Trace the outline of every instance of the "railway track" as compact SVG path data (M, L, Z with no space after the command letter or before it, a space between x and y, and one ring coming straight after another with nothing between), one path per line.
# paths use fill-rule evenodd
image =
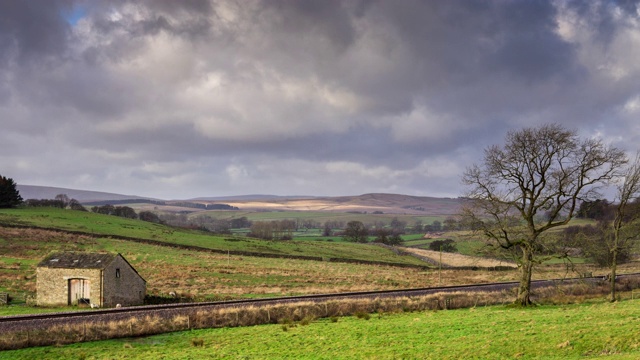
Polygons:
M198 311L216 309L269 306L300 302L323 302L335 300L359 299L395 298L415 297L439 293L472 292L494 292L513 289L518 286L518 282L500 282L459 286L448 286L394 290L307 295L273 298L249 299L225 301L153 305L81 311L8 316L0 317L0 333L7 331L25 330L63 324L69 322L102 322L143 317L151 315L172 316L183 314L189 315ZM579 283L596 283L604 281L602 277L585 277L583 278L573 278L532 281L532 290L539 288ZM628 278L640 278L640 273L620 274L617 279Z

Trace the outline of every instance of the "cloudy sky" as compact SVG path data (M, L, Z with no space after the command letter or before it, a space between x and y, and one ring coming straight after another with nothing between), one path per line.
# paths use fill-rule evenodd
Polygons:
M585 137L598 137L633 153L640 145L640 5L633 1L390 1L350 1L150 0L146 1L0 0L0 174L14 179L17 183L123 193L167 199L246 194L307 195L353 195L374 192L456 197L463 193L460 177L467 165L480 161L484 147L501 143L508 130L557 122Z

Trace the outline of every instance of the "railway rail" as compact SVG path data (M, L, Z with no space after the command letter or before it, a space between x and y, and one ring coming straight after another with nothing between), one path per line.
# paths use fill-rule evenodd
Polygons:
M154 315L163 316L189 315L198 311L215 309L269 306L300 302L323 302L335 300L354 299L397 298L415 297L440 293L471 292L497 292L517 288L519 282L499 282L493 283L478 284L459 286L447 286L394 290L355 292L294 296L274 298L246 299L240 300L152 305L81 311L6 316L0 317L0 333L8 331L18 331L63 324L70 322L99 322L114 321ZM570 278L532 281L532 289L579 283L588 283L595 284L603 281L603 277L583 277L581 278ZM640 273L633 273L629 274L620 274L617 279L628 278L640 278Z

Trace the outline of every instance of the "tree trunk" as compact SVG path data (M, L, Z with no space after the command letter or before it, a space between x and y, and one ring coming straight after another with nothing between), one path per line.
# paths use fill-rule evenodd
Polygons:
M533 253L527 246L523 247L523 251L521 269L521 274L517 297L514 303L520 306L529 306L533 304L530 299L531 282L533 263Z
M611 268L610 279L610 302L615 302L616 300L616 281L617 255L618 251L617 246L617 240L615 246L612 252L612 260L610 270Z

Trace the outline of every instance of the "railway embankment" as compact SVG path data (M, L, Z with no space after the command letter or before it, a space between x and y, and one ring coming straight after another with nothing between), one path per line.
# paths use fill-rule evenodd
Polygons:
M127 337L143 336L161 333L203 328L248 326L271 323L288 323L312 319L381 312L439 310L509 303L513 296L518 282L485 284L367 292L309 295L278 298L145 306L66 313L56 313L0 317L0 350L15 349L34 346L42 346ZM568 279L540 280L532 282L534 299L541 300L561 296L599 296L608 291L608 285L600 276ZM637 288L640 283L640 274L627 274L619 276L618 285L621 291L629 291Z

